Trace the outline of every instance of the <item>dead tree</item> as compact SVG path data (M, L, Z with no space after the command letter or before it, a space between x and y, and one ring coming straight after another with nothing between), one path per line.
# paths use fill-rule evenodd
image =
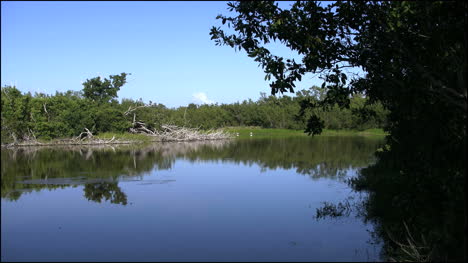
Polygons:
M156 135L156 133L148 128L147 128L145 122L135 121L135 117L134 119L133 123L133 127L128 130L132 133L139 134L143 134L152 135L152 136Z
M81 133L75 138L75 140L79 140L82 141L86 139L90 139L94 136L93 135L87 128L84 128L85 131Z

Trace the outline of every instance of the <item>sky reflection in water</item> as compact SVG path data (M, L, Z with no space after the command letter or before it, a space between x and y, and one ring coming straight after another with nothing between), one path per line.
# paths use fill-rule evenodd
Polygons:
M318 137L320 138L252 139L225 142L210 142L154 144L146 147L45 149L2 150L2 208L1 251L3 261L58 261L62 260L99 261L227 261L366 261L379 259L380 244L371 244L372 238L367 230L372 230L372 225L366 225L353 212L349 217L315 219L315 212L325 202L338 202L350 197L359 200L363 195L352 191L344 180L355 175L358 169L372 163L372 154L383 141L378 139L358 137Z

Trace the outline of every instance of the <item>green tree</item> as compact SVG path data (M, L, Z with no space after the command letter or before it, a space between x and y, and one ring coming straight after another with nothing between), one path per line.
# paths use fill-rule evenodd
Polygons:
M341 106L349 106L349 95L356 92L367 93L371 100L381 100L385 106L393 110L403 105L411 104L401 98L411 90L420 92L420 96L438 97L435 99L461 113L466 119L466 84L465 78L466 66L464 33L459 30L466 27L466 5L460 2L439 2L423 3L401 2L338 2L322 7L318 1L295 2L289 10L282 10L275 2L263 1L244 2L228 3L229 11L237 12L237 16L231 17L220 15L216 17L234 29L237 34L228 35L219 27L212 27L210 34L218 45L228 45L236 49L243 50L263 67L267 79L275 78L270 85L273 94L294 90L294 81L300 81L304 73L321 73L328 91L327 98L322 105L332 105L337 103ZM302 56L301 62L274 55L266 48L269 42L280 42ZM349 67L361 67L367 74L363 76L353 76L343 71ZM437 60L437 69L432 67Z
M13 141L21 140L30 132L31 120L30 110L31 104L31 98L30 94L24 96L15 86L6 86L1 88L1 113L2 141L9 141L13 138Z
M235 34L227 34L219 27L212 27L210 34L217 45L227 45L245 52L263 67L266 79L274 78L270 85L272 94L294 90L295 84L305 73L319 73L324 82L322 87L328 91L324 100L301 100L301 113L306 113L307 109L321 107L326 110L335 105L346 108L350 107L351 94L364 94L371 103L379 101L384 109L390 110L385 128L389 133L386 139L388 144L378 155L379 160L376 165L365 170L356 185L360 188L373 191L367 207L374 207L374 202L384 203L389 206L398 204L401 211L422 211L408 219L414 228L425 232L426 236L431 236L430 245L434 247L434 260L463 260L466 240L461 234L466 215L462 187L465 183L466 167L467 56L466 58L468 3L461 1L410 1L358 2L338 1L322 6L320 2L312 1L294 2L289 9L283 9L271 1L246 1L228 4L228 10L233 12L233 16L218 15L218 19L233 30ZM268 48L268 44L273 42L282 44L301 55L301 61L274 55ZM309 118L306 131L312 134L320 133L325 124L318 112L312 112ZM355 116L371 121L381 109L357 106L354 110ZM439 214L444 215L439 228L431 229L423 218L431 218ZM383 224L390 215L376 208L369 216ZM361 68L365 74L354 74L346 70L353 67ZM435 194L437 198L427 205L427 198ZM394 227L396 233L405 233L403 227Z
M91 79L87 79L83 84L84 88L83 89L83 94L85 98L101 103L109 102L112 98L113 99L117 97L117 93L123 85L127 82L126 79L127 75L130 75L130 73L122 73L119 75L110 75L109 79L105 78L101 81L101 77L96 77Z

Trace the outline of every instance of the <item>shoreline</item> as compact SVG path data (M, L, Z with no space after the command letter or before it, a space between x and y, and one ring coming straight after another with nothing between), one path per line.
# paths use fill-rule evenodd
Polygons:
M201 141L224 140L236 139L255 138L284 137L313 137L308 135L301 130L296 130L272 128L248 127L225 127L223 131L232 134L231 138L176 139L161 139L156 136L151 136L139 134L123 133L104 133L97 135L93 138L82 141L77 141L70 138L53 139L49 141L30 141L17 143L1 144L1 148L31 147L40 146L73 146L106 145L118 145L141 144L159 142L182 142ZM369 129L361 131L345 130L325 130L317 137L328 136L355 136L378 137L382 137L388 135L381 129Z

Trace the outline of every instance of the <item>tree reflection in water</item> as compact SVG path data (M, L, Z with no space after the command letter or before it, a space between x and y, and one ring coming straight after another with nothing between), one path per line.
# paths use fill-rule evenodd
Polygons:
M279 169L295 169L297 173L306 175L315 180L324 177L337 179L344 178L347 169L357 169L367 166L372 159L372 154L383 140L377 139L354 137L318 137L316 138L302 138L241 140L225 141L206 141L175 143L157 143L138 148L133 146L113 147L109 146L79 147L32 147L12 149L2 149L1 166L1 197L11 200L18 200L23 193L35 190L74 187L78 185L85 185L85 197L92 201L110 201L117 204L126 204L126 196L117 185L118 181L127 178L140 178L141 175L154 169L159 170L170 169L177 159L181 158L192 162L205 161L219 161L223 163L233 163L247 165L258 164L263 171Z
M451 188L446 188L444 193L437 191L428 179L424 182L418 181L419 187L415 186L416 177L406 176L400 172L392 169L382 160L361 170L357 176L348 180L349 185L356 191L368 193L367 197L357 202L347 199L337 203L324 203L322 207L316 210L316 218L321 219L329 217L337 217L348 216L351 210L366 222L372 222L375 227L372 234L375 242L383 241L382 258L386 260L395 261L427 262L432 261L459 261L466 257L466 245L465 236L466 224L464 198L464 184L453 184Z
M114 204L127 205L127 197L125 193L120 188L117 183L112 183L102 182L104 183L85 184L84 191L84 195L88 200L96 202L101 203L102 200L109 201Z
M2 173L1 190L2 198L18 200L24 192L69 187L84 186L84 197L93 202L107 202L120 205L127 205L127 196L118 185L119 181L141 179L144 174L155 169L160 170L171 169L178 158L192 162L209 161L247 165L258 165L263 172L278 169L294 169L297 173L308 177L312 180L323 178L344 181L350 179L347 175L350 170L355 171L360 179L348 181L356 191L365 191L358 182L368 182L362 178L372 179L370 172L373 168L364 169L364 175L358 171L374 162L373 154L383 142L382 138L342 137L306 138L270 139L251 139L228 141L193 142L175 143L158 143L139 148L130 146L118 147L71 147L67 149L51 148L29 148L10 150L2 150ZM459 228L439 222L441 215L422 213L420 200L430 200L426 197L405 198L399 201L392 194L382 190L377 194L371 193L363 198L356 200L347 199L335 204L327 202L316 213L317 221L325 217L356 216L375 224L374 241L384 240L383 259L409 259L403 255L397 258L393 252L396 247L403 245L409 232L412 236L413 243L420 248L421 255L414 254L412 260L422 259L429 253L428 249L422 248L424 244L421 233L429 233L424 229L433 228L432 234L424 236L429 249L435 240L442 240L443 234L457 236L453 231ZM433 202L425 205L434 207L424 211L444 211ZM450 247L457 238L446 237L446 247ZM412 200L413 206L406 205L404 201ZM407 223L408 232L403 225Z

